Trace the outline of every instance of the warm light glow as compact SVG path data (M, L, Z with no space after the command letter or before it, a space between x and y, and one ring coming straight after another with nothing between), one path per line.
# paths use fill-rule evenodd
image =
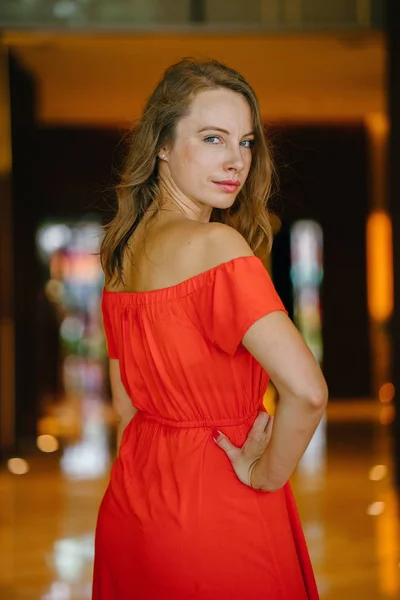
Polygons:
M43 452L49 453L57 451L59 447L59 443L57 439L53 436L48 434L38 436L37 441L37 445L39 449Z
M367 268L368 306L371 317L375 320L381 322L385 321L391 316L393 309L393 270L392 247L392 224L390 219L386 212L381 211L370 214L367 224Z
M379 398L380 402L385 403L389 403L393 400L395 392L395 388L393 384L391 383L387 383L383 385L382 386L379 391Z
M384 512L385 508L385 503L380 501L378 501L373 503L369 506L367 510L367 514L371 516L378 516L382 514Z
M391 486L384 490L382 485L384 505L384 511L379 519L375 519L375 532L376 548L375 555L378 560L379 591L381 592L380 597L385 598L399 598L400 582L400 577L397 565L399 551L400 531L398 521L398 504L396 492Z
M369 473L369 479L372 481L380 481L386 477L387 473L387 467L384 465L377 465L372 468L371 469Z
M383 406L380 415L380 423L384 425L388 425L392 423L394 421L395 415L395 409L393 405Z
M21 475L25 474L29 471L29 467L28 463L24 459L18 458L12 458L10 459L9 459L7 464L9 471L13 474L17 475Z
M270 382L268 386L263 399L263 403L265 408L268 413L268 414L273 415L275 414L277 395L276 390L272 383Z

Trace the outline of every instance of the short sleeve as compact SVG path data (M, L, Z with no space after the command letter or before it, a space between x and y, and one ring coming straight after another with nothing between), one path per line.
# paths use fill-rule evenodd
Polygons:
M116 338L110 312L110 308L107 301L106 295L103 290L102 302L101 305L103 321L103 325L107 344L107 351L109 358L114 359L118 359L118 354Z
M207 334L211 341L231 356L235 354L246 332L257 320L274 311L282 311L287 312L281 300L276 291L270 276L259 258L254 256L238 258L222 265L216 270L212 286L209 311L207 322Z

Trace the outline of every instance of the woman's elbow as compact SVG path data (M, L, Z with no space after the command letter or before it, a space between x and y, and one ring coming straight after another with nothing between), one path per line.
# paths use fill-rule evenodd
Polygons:
M114 398L113 401L113 406L118 422L127 423L135 416L137 410L132 404L125 402L120 402Z
M322 376L320 381L312 387L307 394L307 402L311 408L316 411L321 412L325 411L328 401L329 394L327 385L325 380Z

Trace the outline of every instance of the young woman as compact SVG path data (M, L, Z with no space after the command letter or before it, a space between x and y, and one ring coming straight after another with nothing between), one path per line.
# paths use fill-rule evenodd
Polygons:
M150 98L134 134L118 191L118 212L106 232L101 253L106 280L102 306L108 346L113 401L120 420L121 445L100 510L97 524L93 598L97 600L315 600L318 595L303 534L288 481L323 415L327 400L327 388L319 367L286 313L258 254L272 245L267 203L274 172L254 91L239 73L215 61L184 60L168 69ZM273 426L261 403L270 376L280 395Z

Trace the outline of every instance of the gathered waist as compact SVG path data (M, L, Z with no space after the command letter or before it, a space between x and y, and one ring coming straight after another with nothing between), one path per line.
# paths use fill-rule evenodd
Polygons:
M165 418L159 415L155 415L142 411L138 412L145 421L151 422L175 428L217 428L234 427L242 425L251 419L257 416L258 409L253 409L251 412L244 416L235 418L231 418L212 420L204 419L206 420L188 420L184 421Z

